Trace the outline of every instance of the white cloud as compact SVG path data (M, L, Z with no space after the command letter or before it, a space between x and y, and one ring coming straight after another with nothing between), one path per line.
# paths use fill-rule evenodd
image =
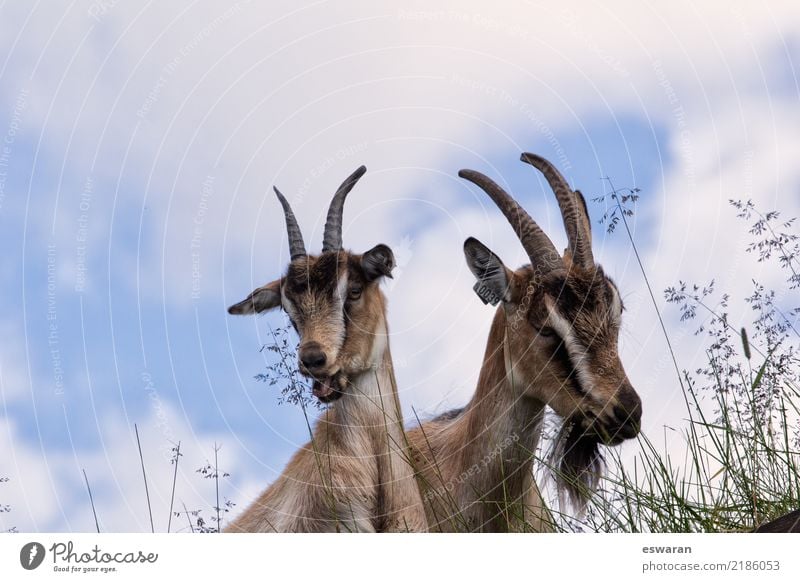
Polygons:
M16 527L20 531L95 531L95 523L82 471L86 471L93 494L101 530L107 532L150 531L150 523L141 467L133 425L116 413L105 413L97 422L101 433L99 445L90 449L72 446L71 438L56 451L51 446L40 447L24 438L17 423L11 418L0 418L0 448L7 452L2 470L10 480L0 485L0 502L11 505L11 512L0 515L0 530ZM182 440L174 510L183 512L183 502L191 510L202 509L201 516L211 525L212 508L215 504L214 480L202 478L195 470L214 460L214 445L222 446L219 453L220 474L224 471L231 473L231 478L221 479L221 495L239 503L233 512L238 511L281 471L281 466L270 472L246 462L240 448L229 435L198 434L178 411L165 404L140 421L139 428L148 481L148 486L156 532L166 532L174 467L171 463L171 438ZM171 531L189 530L185 516L173 517Z
M17 341L19 337L17 330L9 323L2 323L0 327L0 335L4 340L0 346L0 407L5 408L6 404L13 401L29 392L29 383L27 377L27 372L24 368L25 359L22 350L23 342Z
M450 164L475 165L477 156L497 148L522 149L533 132L546 141L599 115L614 120L631 113L665 125L675 117L664 88L667 83L696 124L714 115L718 100L756 89L761 65L792 31L792 3L772 3L768 8L736 3L711 15L687 2L654 9L631 1L608 6L563 3L547 9L522 1L489 12L483 3L447 2L432 10L426 2L407 3L399 10L358 2L275 6L241 2L228 10L209 3L147 7L119 3L99 12L93 4L78 6L63 15L36 10L28 21L26 7L7 7L4 83L31 90L22 126L55 162L52 185L59 198L57 237L74 246L80 192L88 175L99 183L89 218L92 257L107 249L111 212L142 221L142 249L118 249L115 263L141 263L149 276L133 283L147 294L181 304L190 296L194 264L190 250L207 175L216 178L199 240L204 296L219 296L220 257L239 263L254 249L280 249L283 225L268 186L277 182L292 198L309 237L318 240L328 194L354 167L363 162L384 177L370 175L367 188L376 204L420 190L431 176L414 168L451 171ZM279 269L285 257L259 252L253 259L255 272ZM375 216L379 232L395 218L389 205ZM53 217L44 215L39 225L48 233Z
M638 239L652 237L654 244L640 246L646 270L664 314L680 368L692 371L706 364L706 340L693 337L694 323L678 324L678 308L664 304L662 290L681 281L702 284L715 280L717 302L722 293L730 294L730 324L736 329L745 326L752 328L753 311L743 300L753 291L753 279L778 292L778 297L792 301L786 280L789 273L778 268L775 262L757 263L757 255L744 251L753 238L748 232L750 222L738 218L728 199L752 199L761 211L781 210L783 217L800 216L800 200L795 194L800 186L800 171L792 162L799 154L797 141L791 129L800 119L786 99L774 98L767 108L762 100L749 97L721 103L713 117L694 124L688 143L675 134L668 153L676 162L665 172L662 190L643 194L653 201L636 220L651 230L639 233ZM627 314L623 358L650 411L644 418L655 435L662 424L679 425L685 416L685 407L665 341L640 274L634 264L627 264L622 279L623 294L633 293L632 300L625 299L631 309ZM700 310L699 322L708 317ZM613 264L615 258L610 256L604 262Z
M16 168L35 175L33 197L46 201L32 218L31 230L49 238L53 224L67 272L75 248L81 197L90 176L96 184L88 214L89 256L93 261L112 264L116 280L175 310L191 304L192 284L199 280L201 299L218 302L220 309L279 273L287 261L283 220L269 187L277 183L292 201L311 249L317 249L329 194L361 162L370 168L345 209L345 242L356 251L384 241L410 257L389 292L393 351L408 419L411 405L424 415L464 402L473 390L492 313L474 297L461 253L463 238L474 235L488 244L513 268L527 261L503 217L488 203L480 210L455 174L458 167L488 167L496 152L541 148L572 177L579 159L564 143L601 120L605 126L631 119L669 136L652 190L644 193L636 220L643 259L657 296L675 280L717 277L722 289L743 292L754 272L778 286L781 277L754 265L741 251L747 233L727 205L727 198L748 197L799 215L796 94L774 88L790 75L784 43L800 33L796 2L697 6L689 1L653 6L642 3L536 5L519 1L489 10L484 3L451 1L432 11L428 3L412 2L397 10L363 2L240 4L232 12L211 3L147 6L121 2L99 14L96 4L83 4L64 14L19 3L0 8L2 104L8 111L23 90L29 91L21 122L24 138L38 148L38 166ZM618 232L610 242L597 235L597 256L619 283L628 305L622 357L646 403L645 423L652 432L682 416L664 340L634 259ZM130 433L109 431L107 452L82 459L91 475L119 475L119 483L97 483L125 500L103 516L111 529L143 528L137 463L130 463ZM52 501L27 509L26 524L61 524L41 454L11 439L25 474L39 476L24 487ZM510 179L509 187L561 246L564 236L548 194L532 187L541 181ZM696 341L676 341L680 364L691 369L702 355ZM74 491L79 490L75 460L57 466ZM2 354L4 391L11 377L10 355ZM581 143L594 152L606 145L587 133ZM669 307L665 310L672 335L682 333ZM233 344L252 332L231 325ZM85 510L71 526L90 530ZM89 289L102 283L89 267ZM22 164L22 141L17 142L14 161ZM17 434L9 419L2 434ZM635 157L620 147L619 160ZM598 156L597 175L605 175Z

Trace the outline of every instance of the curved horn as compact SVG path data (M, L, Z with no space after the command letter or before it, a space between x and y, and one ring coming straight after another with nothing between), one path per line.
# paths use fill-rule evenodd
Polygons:
M525 210L507 193L498 185L488 177L476 171L470 170L460 170L458 176L472 182L484 190L504 214L517 235L524 249L534 265L542 265L552 270L559 267L563 267L564 263L552 242Z
M304 245L302 234L294 214L287 200L278 189L275 185L273 188L284 210L289 245L290 255L290 261L300 257L306 256L306 251Z
M588 267L594 265L594 261L591 248L591 226L585 202L580 193L573 191L559 171L547 160L540 156L529 153L524 153L520 156L522 161L535 167L543 174L555 194L561 213L568 239L569 250L574 261L581 266Z
M347 195L366 171L366 167L362 165L349 176L340 186L334 195L330 205L325 226L322 249L323 252L330 251L339 251L342 247L342 222L343 206Z

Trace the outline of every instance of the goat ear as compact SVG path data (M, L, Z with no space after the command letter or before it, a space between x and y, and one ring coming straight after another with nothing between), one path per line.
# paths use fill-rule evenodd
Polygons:
M278 279L254 290L248 297L238 303L231 305L228 309L228 314L239 315L246 315L259 313L276 308L281 305L281 293L280 288L282 279Z
M374 247L362 255L361 262L361 266L368 281L373 281L382 276L392 278L391 272L395 265L395 259L392 251L386 244L379 244Z
M490 303L495 306L501 300L507 302L512 300L512 274L505 266L499 257L477 239L470 237L464 242L464 252L468 266L478 280L473 288L478 296L485 304Z

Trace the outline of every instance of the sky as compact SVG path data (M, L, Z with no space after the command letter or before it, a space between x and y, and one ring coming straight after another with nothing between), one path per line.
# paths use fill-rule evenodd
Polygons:
M800 9L796 2L663 3L619 2L404 2L401 7L365 2L150 2L76 1L54 3L12 1L0 3L0 241L5 251L0 256L0 478L0 503L12 506L0 516L0 531L94 531L95 523L85 484L90 483L101 531L150 531L136 432L138 426L156 532L168 529L173 445L181 441L175 501L209 516L215 487L195 471L218 453L224 494L242 508L276 477L309 433L301 409L278 402L278 391L254 379L271 360L261 348L285 319L280 312L246 319L228 316L225 308L281 274L289 260L282 212L270 189L279 186L294 208L310 251L319 251L327 204L339 183L362 163L369 171L349 196L344 215L344 244L359 253L381 242L393 247L399 267L387 285L391 342L405 418L426 418L468 401L474 388L493 310L479 303L461 250L464 239L477 236L513 268L528 262L507 222L481 191L456 177L461 167L483 171L513 193L561 249L566 241L554 198L539 174L519 160L520 151L533 151L550 159L589 200L604 197L613 187L642 189L630 229L683 370L702 364L703 344L663 300L662 289L679 281L709 281L731 294L734 321L748 321L742 300L755 278L787 295L784 273L744 252L750 236L728 199L750 199L787 217L800 215L800 82ZM645 279L624 230L608 234L599 222L608 206L591 200L595 257L620 288L626 305L620 348L622 360L644 403L643 431L652 438L683 422L683 399Z

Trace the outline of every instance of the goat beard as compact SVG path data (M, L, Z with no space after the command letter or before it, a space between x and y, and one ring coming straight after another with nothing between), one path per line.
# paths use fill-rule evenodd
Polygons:
M598 436L584 432L579 422L566 418L555 440L551 460L559 497L562 503L565 499L582 513L588 501L597 489L604 464L600 448L601 441Z

